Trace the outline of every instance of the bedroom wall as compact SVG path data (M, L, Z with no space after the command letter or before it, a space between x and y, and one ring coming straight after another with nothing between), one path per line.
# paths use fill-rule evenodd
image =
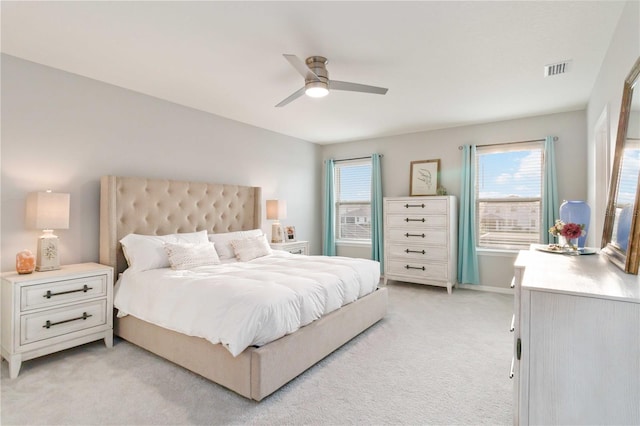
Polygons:
M492 123L408 134L404 135L323 146L322 160L330 158L338 159L368 155L375 152L382 154L383 196L407 196L409 192L409 163L414 160L440 159L441 184L447 188L448 193L459 197L460 189L461 153L457 146L464 144L486 144L539 139L551 134L559 137L556 147L556 159L571 158L571 168L557 168L559 199L587 199L587 185L586 120L585 111L574 111ZM479 255L479 264L481 285L507 290L513 274L513 262L517 253L512 251L487 251ZM369 256L369 247L338 246L338 253L365 257Z
M640 57L640 1L628 1L615 31L591 94L587 109L588 142L589 188L588 200L590 205L597 207L592 209L592 223L596 223L597 227L590 244L600 247L604 220L608 190L607 179L610 175L610 166L613 159L613 151L615 147L624 81L636 60Z
M61 264L98 261L99 217L99 178L107 174L263 186L263 199L282 198L288 202L288 218L281 223L295 225L299 239L310 240L312 254L320 252L320 202L319 197L321 168L320 149L318 145L206 113L7 55L2 55L1 197L1 271L15 270L15 253L25 248L35 251L40 231L24 229L25 196L28 192L49 189L71 193L70 230L59 230ZM271 222L264 219L265 207L263 203L263 228L270 236Z

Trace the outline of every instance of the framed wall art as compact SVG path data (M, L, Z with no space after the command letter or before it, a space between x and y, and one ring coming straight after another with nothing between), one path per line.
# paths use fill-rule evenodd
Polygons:
M412 161L410 164L410 196L414 196L437 195L437 191L439 184L439 177L440 159L434 159L432 160L428 160Z

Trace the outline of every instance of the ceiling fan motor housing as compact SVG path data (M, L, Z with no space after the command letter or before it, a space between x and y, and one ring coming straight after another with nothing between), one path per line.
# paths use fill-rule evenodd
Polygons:
M311 56L306 59L306 64L313 73L317 76L320 81L313 79L305 79L305 88L308 89L316 87L320 87L329 90L328 84L329 80L328 73L326 66L328 62L326 58L321 56Z

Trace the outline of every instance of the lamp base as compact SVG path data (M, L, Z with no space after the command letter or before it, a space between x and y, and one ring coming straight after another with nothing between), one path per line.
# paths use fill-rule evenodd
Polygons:
M284 242L284 237L282 228L279 222L274 222L272 225L272 237L271 242L274 243L280 243Z
M60 269L60 265L58 251L58 237L50 233L45 233L43 236L39 237L38 242L36 266L36 271L47 271Z

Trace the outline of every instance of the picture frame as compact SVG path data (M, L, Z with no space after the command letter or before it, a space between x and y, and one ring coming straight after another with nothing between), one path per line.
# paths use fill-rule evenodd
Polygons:
M284 242L295 242L296 240L296 235L295 226L285 226L284 229Z
M427 160L412 161L410 164L410 196L422 196L437 195L437 191L439 186L440 159L433 159Z

